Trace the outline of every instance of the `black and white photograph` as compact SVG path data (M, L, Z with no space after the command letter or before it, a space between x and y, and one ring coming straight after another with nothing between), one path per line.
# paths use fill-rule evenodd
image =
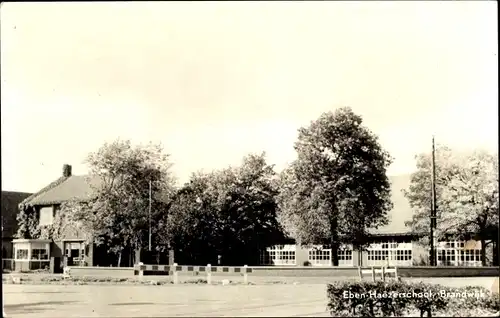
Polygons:
M128 1L103 2L2 2L0 6L1 84L1 160L2 302L3 318L110 317L500 317L499 274L499 183L498 18L496 1Z

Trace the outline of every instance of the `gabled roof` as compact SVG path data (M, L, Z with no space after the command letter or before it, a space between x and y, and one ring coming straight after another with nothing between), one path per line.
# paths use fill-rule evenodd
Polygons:
M27 198L21 203L20 208L24 206L38 206L58 204L72 200L85 201L91 199L95 188L100 186L102 180L100 176L94 175L85 175L83 176L76 176L62 177L53 182L43 189ZM167 197L164 193L157 196L161 199Z
M16 219L18 210L18 204L31 195L31 193L18 192L6 191L2 191L1 198L1 206L2 232L2 238L9 238L13 237L17 230L17 223Z
M84 201L90 199L93 191L93 187L98 186L102 180L97 176L70 176L68 177L62 177L53 182L43 189L24 200L21 204L30 206L59 204L71 200L80 200Z
M405 226L405 221L412 221L413 212L408 200L404 195L402 190L406 190L409 188L411 181L411 174L406 175L390 176L389 180L391 183L391 199L393 203L393 209L388 212L389 224L387 225L371 231L374 235L393 234L408 234L411 232L411 228Z

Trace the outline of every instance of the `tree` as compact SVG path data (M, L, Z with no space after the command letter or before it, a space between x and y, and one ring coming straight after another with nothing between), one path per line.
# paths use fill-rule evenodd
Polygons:
M486 247L490 244L498 241L499 208L498 203L499 198L498 177L498 156L482 151L477 151L467 154L453 152L449 147L439 146L436 150L436 186L437 218L436 239L443 240L448 237L459 239L475 238L481 242L481 256L482 264L486 266ZM411 184L405 195L408 199L415 212L412 221L407 223L416 233L421 235L423 242L428 244L428 235L430 228L431 170L431 154L420 154L417 158L417 171L411 176Z
M200 173L192 175L191 180L179 191L169 212L168 226L171 239L189 260L185 261L201 264L212 263L216 262L217 255L222 256L222 264L240 265L256 263L259 249L263 248L282 238L283 234L276 218L276 206L275 197L277 193L272 166L266 164L264 154L246 156L241 166L237 168L231 167L205 174Z
M90 168L90 176L98 177L99 183L91 183L94 195L88 202L69 202L61 206L61 215L65 215L75 223L92 233L93 240L98 244L105 244L110 252L118 255L118 266L120 265L122 252L127 248L129 252L146 247L148 243L149 217L148 211L149 199L149 185L151 181L152 193L152 220L160 220L166 217L168 198L173 194L173 179L170 172L171 166L168 155L164 154L160 145L141 145L133 147L129 141L117 140L110 144L106 143L97 152L89 154L86 161Z
M195 265L205 265L211 262L209 254L213 248L212 243L215 236L214 226L215 222L215 216L210 204L210 199L214 196L207 191L209 175L198 173L192 175L190 181L179 190L173 199L172 204L169 210L167 219L159 235L163 242L170 242L175 249L177 262L188 263Z
M338 265L337 253L341 244L353 244L358 247L366 246L369 230L387 224L387 212L393 207L390 198L390 184L385 172L391 161L389 154L383 150L376 137L372 132L362 125L362 118L352 112L351 108L341 108L334 112L325 113L307 127L299 129L299 135L295 147L298 157L281 175L281 190L279 196L279 219L290 235L302 244L323 244L332 247L332 265Z

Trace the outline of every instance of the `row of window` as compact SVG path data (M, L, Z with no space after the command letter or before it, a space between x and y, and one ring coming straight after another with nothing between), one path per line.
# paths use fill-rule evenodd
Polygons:
M295 245L287 245L285 246L276 246L272 248L269 248L261 253L261 264L268 265L268 264L281 265L294 265L296 260ZM312 264L319 265L326 265L330 264L331 258L331 249L323 249L313 248L308 251L308 259ZM345 264L352 264L352 250L348 249L343 249L338 251L339 264L347 263Z
M270 259L281 260L294 260L295 258L295 251L288 251L270 250L272 251L268 251L268 256Z
M309 250L308 255L309 260L330 260L331 258L331 250L329 249L317 250L312 249L314 250ZM338 257L339 261L346 260L344 261L352 260L352 250L339 250L338 253Z
M475 261L480 262L481 260L480 250L442 250L438 249L437 252L437 257L438 261L449 261L453 262L457 259L460 259L460 261Z
M441 248L461 248L465 247L465 242L463 241L451 241L449 242L442 242L438 243L438 246Z
M462 241L451 241L447 242L439 242L436 251L437 257L437 261L438 265L451 265L456 266L460 265L473 266L481 266L481 243L473 241L468 242Z
M369 250L368 253L368 261L379 261L383 260L396 261L411 261L412 259L412 250L395 250L391 251L387 250Z
M49 259L48 255L48 251L45 249L32 249L31 256L31 260L47 260ZM29 250L27 249L16 249L16 253L15 258L21 260L27 260L29 256Z
M327 249L323 250L316 250L312 249L314 250L309 250L308 254L308 258L310 261L321 260L330 260L331 258L331 250Z
M462 241L453 241L449 242L439 242L437 249L437 259L439 264L444 264L455 265L462 264L475 266L480 263L480 249L475 242L470 243ZM386 243L374 243L368 249L368 265L374 265L389 262L389 264L404 264L411 265L412 261L412 243L405 243L390 242ZM261 264L273 264L278 265L291 264L295 264L295 245L282 245L269 248L261 255ZM312 248L308 252L308 260L314 265L328 265L331 261L331 249ZM352 249L344 248L338 251L339 265L352 265ZM473 249L467 248L473 245Z

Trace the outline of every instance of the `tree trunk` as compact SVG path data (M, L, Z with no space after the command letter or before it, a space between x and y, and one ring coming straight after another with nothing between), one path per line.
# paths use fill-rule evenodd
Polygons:
M128 250L128 266L131 267L132 267L133 261L133 249L131 246Z
M140 247L136 249L135 252L134 264L137 264L141 262L142 258L141 256L142 252L142 248Z
M168 263L169 265L173 265L175 261L174 260L174 251L173 249L169 249L168 252L169 256L168 257Z
M486 266L486 243L485 239L481 238L481 262L482 266Z
M338 223L337 220L336 216L334 216L331 221L330 227L331 235L330 247L331 249L331 258L332 266L338 266L338 252L339 246L337 228Z
M499 258L498 247L498 243L496 239L494 240L493 241L493 266L499 266Z
M122 255L122 250L120 250L118 257L117 267L120 267Z

